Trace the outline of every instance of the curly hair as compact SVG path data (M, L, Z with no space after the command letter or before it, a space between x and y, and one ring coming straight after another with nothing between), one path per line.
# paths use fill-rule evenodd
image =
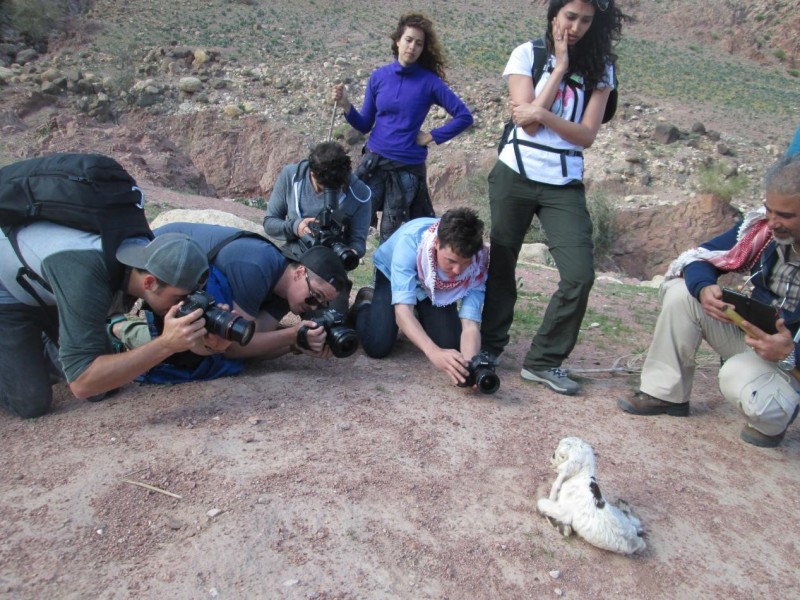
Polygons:
M484 224L475 210L467 208L454 208L445 212L441 218L437 233L440 247L447 247L451 249L462 258L472 258L483 246Z
M349 182L352 171L351 159L344 148L336 142L324 142L315 146L311 151L309 157L309 167L319 184L324 187L329 187L340 189Z
M424 68L433 72L446 82L445 70L446 62L431 21L424 15L417 13L402 15L395 30L391 36L392 42L392 52L396 59L399 53L398 42L408 27L419 29L425 34L425 38L423 50L417 62Z
M626 21L633 21L632 17L625 14L617 7L614 0L608 0L608 7L602 11L598 6L598 0L577 0L585 3L594 5L596 9L592 23L585 35L573 46L569 48L569 71L583 75L587 88L595 88L599 82L611 83L604 81L606 64L610 62L615 65L617 56L614 50L614 44L621 39L622 23ZM552 27L552 21L562 8L574 0L549 0L547 20L546 40L548 51L552 53L554 46Z

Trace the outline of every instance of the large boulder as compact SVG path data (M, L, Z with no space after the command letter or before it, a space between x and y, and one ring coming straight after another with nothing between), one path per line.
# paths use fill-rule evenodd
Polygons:
M252 221L224 211L213 209L174 209L163 212L156 216L151 223L151 228L156 229L156 228L169 223L182 222L206 224L211 224L236 228L264 235L263 227L258 223Z
M621 232L614 251L614 261L620 270L631 276L649 280L656 275L664 273L669 264L683 251L698 245L729 229L740 217L740 213L727 202L712 194L705 194L678 204L664 205L632 209L620 209L616 216L617 231Z

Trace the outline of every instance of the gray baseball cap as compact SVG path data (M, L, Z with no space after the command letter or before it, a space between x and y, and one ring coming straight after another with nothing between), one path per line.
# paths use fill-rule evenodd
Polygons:
M186 235L179 233L164 233L145 245L131 240L124 242L116 252L116 259L125 265L143 270L153 275L166 284L186 290L194 291L205 278L209 268L207 256L200 246Z

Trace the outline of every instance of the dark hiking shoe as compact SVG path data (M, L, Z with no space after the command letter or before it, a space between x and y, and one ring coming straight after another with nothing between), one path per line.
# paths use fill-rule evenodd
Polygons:
M689 403L676 403L664 401L653 397L641 391L637 391L626 398L619 399L617 403L619 407L624 411L634 415L643 416L669 415L679 417L685 417L689 415Z
M520 377L525 380L540 383L547 385L556 392L567 395L573 395L578 393L581 389L579 384L568 377L566 369L556 368L552 368L544 370L531 370L523 368L520 373Z
M769 448L773 448L779 446L782 442L788 428L794 421L797 417L800 410L800 404L795 409L792 417L783 432L774 436L770 436L762 433L749 425L744 426L740 433L740 438L745 442L758 447Z
M374 289L370 287L362 287L357 293L353 305L348 309L345 321L346 325L351 328L355 328L357 314L361 307L371 304L374 293Z

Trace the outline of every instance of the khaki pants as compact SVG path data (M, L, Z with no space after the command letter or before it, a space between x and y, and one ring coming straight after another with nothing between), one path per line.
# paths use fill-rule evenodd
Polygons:
M690 400L696 365L696 353L702 341L706 340L725 362L719 373L720 389L725 398L733 404L751 426L766 435L777 435L785 430L798 403L798 382L777 367L776 363L763 360L744 344L744 333L734 325L720 322L707 316L699 302L689 294L683 279L675 279L664 283L660 291L662 309L656 324L654 336L642 369L640 390L652 396L668 402L683 403Z

